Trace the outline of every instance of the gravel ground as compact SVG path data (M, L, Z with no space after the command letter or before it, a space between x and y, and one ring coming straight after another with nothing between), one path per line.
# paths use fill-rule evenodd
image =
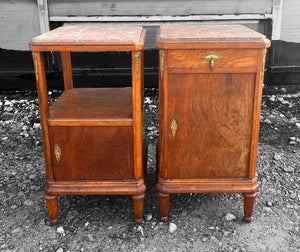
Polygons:
M146 136L149 144L147 192L144 207L144 222L138 226L134 222L133 204L130 196L60 196L58 204L58 223L54 228L50 225L45 201L43 197L43 189L45 173L38 106L36 91L0 91L0 242L0 251L173 251L300 251L300 90L300 86L286 86L282 87L265 87L263 95L260 136L258 153L257 168L258 179L260 187L254 208L252 224L243 224L243 197L239 194L171 194L169 220L165 225L159 221L159 207L155 186L155 148L158 136L158 91L154 89L147 89L145 94L146 114ZM49 94L50 102L54 101L62 92L53 89Z

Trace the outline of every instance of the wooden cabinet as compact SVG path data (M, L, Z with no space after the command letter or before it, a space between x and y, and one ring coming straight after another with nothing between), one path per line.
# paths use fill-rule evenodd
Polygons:
M32 51L35 67L40 110L46 168L45 198L47 202L50 219L53 225L57 223L57 196L63 194L127 194L132 195L136 220L137 224L142 222L143 202L145 191L147 145L144 138L142 114L143 100L143 52L145 32L141 27L61 27L33 39L29 46ZM71 60L70 51L131 51L132 57L132 84L130 88L73 88ZM49 109L47 94L47 88L43 56L43 51L61 51L65 90L55 103Z
M159 104L159 140L158 149L157 188L160 202L161 220L165 222L167 218L170 193L244 193L244 222L250 222L255 198L258 185L255 173L261 101L266 48L270 46L270 42L262 35L243 26L237 25L222 26L161 26L157 36L157 46L159 50L160 63Z

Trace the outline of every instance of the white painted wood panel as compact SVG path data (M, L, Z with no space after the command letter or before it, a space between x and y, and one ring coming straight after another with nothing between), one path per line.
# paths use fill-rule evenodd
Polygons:
M289 42L295 42L300 43L300 0L284 0L283 3L282 18L281 31L281 35L280 39Z
M80 16L99 16L103 15L107 16L114 15L121 15L125 16L136 15L140 16L145 15L194 15L199 14L204 15L213 14L211 15L226 14L259 14L272 13L272 8L273 0L191 0L187 1L177 0L116 0L88 0L84 1L78 0L48 0L49 8L49 16L67 16L71 15Z
M6 49L19 50L28 50L28 44L32 39L34 37L40 34L40 30L38 16L37 5L35 0L1 0L0 5L0 48Z

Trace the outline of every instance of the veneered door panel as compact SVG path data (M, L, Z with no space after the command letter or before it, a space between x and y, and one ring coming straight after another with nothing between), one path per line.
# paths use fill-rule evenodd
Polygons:
M170 129L167 134L166 155L166 161L168 169L168 173L167 177L170 179L191 179L214 178L247 178L249 169L250 147L255 81L256 74L168 74L168 126L169 128L173 119L176 121L177 128L174 138Z
M111 126L107 127L82 127L60 126L50 127L50 134L52 153L52 159L54 171L54 176L55 180L105 180L128 179L133 179L133 136L132 127L115 127ZM58 161L54 153L55 145L59 147L60 151L60 158Z

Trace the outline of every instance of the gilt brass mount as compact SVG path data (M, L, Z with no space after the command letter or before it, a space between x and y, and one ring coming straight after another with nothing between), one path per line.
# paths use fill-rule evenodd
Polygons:
M35 75L37 83L38 82L38 78L37 65L37 53L36 52L32 52L32 54L34 65Z
M210 64L211 72L213 72L214 66L214 62L223 58L218 52L209 52L205 53L202 57L202 59L209 61L210 61Z
M61 150L57 144L55 144L54 147L54 152L57 162L60 162L61 156Z
M164 63L164 57L165 55L164 50L160 49L159 52L160 67L160 76L161 80L163 79L163 75Z
M137 78L137 82L139 82L140 67L141 52L142 51L137 51L136 53L135 51L136 65L136 70Z
M170 127L171 131L173 137L175 137L177 129L177 124L175 119L172 119Z

